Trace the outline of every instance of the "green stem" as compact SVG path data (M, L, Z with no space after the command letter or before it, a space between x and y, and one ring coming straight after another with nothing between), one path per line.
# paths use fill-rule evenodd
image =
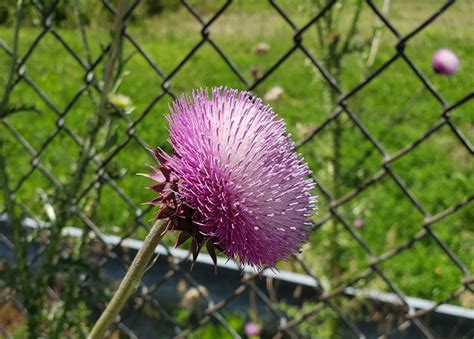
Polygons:
M143 244L143 245L138 252L125 276L119 286L112 299L94 326L87 339L103 339L107 331L117 316L123 308L131 295L139 285L142 277L145 272L158 244L166 230L168 223L166 220L158 220L152 227Z
M341 141L343 130L340 119L340 117L334 121L334 128L332 129L333 153L332 163L333 167L333 194L336 200L340 197L340 174L341 146ZM340 275L340 271L338 263L340 255L340 249L336 246L332 246L331 248L333 252L331 255L331 277L336 285ZM332 232L331 237L336 242L339 237L340 237L338 229L339 228L337 219L333 218ZM333 108L337 106L337 95L332 91L331 98L331 104ZM334 73L338 75L338 72Z
M327 37L327 32L323 34L324 28L321 20L317 20L315 25L317 32L317 36L320 46L321 50L325 50L326 46L325 45L325 40ZM319 1L320 0L312 0L314 1L313 6L314 6L316 10L315 11L316 13L320 11L322 7Z
M356 32L357 25L359 21L362 10L362 4L363 6L362 0L359 0L356 6L355 12L353 17L351 21L350 27L347 33L346 38L339 53L338 53L342 59L348 51L353 38Z

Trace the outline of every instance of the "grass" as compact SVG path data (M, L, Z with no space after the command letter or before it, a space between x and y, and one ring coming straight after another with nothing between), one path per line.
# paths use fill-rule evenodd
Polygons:
M399 59L367 86L348 100L348 107L357 114L370 132L390 154L413 142L438 121L443 108L423 86L403 60ZM392 167L430 214L436 214L472 194L474 163L470 155L446 126L413 151L393 162ZM407 43L406 53L451 104L470 93L474 84L474 65L472 61L474 38L470 32L469 3L461 2L455 4L448 12ZM252 82L250 69L254 67L264 73L293 45L292 31L274 9L262 3L240 2L232 5L210 28L212 39L232 60L247 80ZM391 178L387 176L338 210L349 223L356 219L364 219L365 227L357 231L377 255L403 244L421 230L423 217ZM275 111L286 120L289 131L297 141L329 117L327 84L301 52L297 51L253 92L261 97L273 86L284 87L284 95L272 104ZM406 294L436 300L442 300L461 286L462 274L431 238L425 238L410 249L380 265L390 279ZM186 10L182 9L130 25L128 31L165 74L170 73L201 38L199 24ZM162 80L139 54L132 54L118 92L132 99L135 110L129 116L131 120L142 119L135 132L148 144L168 149L164 115L173 97L166 95L144 115L145 109L154 98L162 93ZM47 95L59 112L63 111L83 83L84 71L50 33L40 42L26 64L26 73ZM342 283L366 269L368 260L367 255L347 232L341 229L335 243L327 224L313 234L302 255L312 270L331 286L334 259L328 258L328 253L337 253L338 281ZM342 115L340 198L369 179L381 168L382 157L347 117ZM172 91L177 94L199 87L224 86L246 88L209 44L205 44L170 81ZM41 113L21 113L8 118L8 122L37 150L55 130L57 116L23 80L14 89L11 103L36 106ZM153 160L133 139L106 168L114 175L119 186L137 205L150 199L151 193L143 188L150 182L134 174L146 171L144 164ZM92 192L82 209L88 214L94 201L100 205L93 220L105 231L123 235L135 227L135 211L106 184L98 198ZM474 267L474 234L472 226L474 208L471 204L433 226L434 230L472 271ZM44 150L39 162L63 183L73 172L80 149L63 130ZM394 55L396 39L385 29L375 64L368 69L362 68L366 55L354 54L345 60L340 79L341 87L348 91ZM301 150L318 180L326 186L332 188L331 133L327 128ZM406 0L394 3L389 18L402 34L408 33L430 15L437 7L432 1L414 2ZM17 199L24 204L40 219L47 219L43 197L54 194L53 185L36 169L17 192ZM31 167L31 157L1 124L0 133L6 134L9 172L14 186ZM431 54L440 47L450 47L461 59L461 71L451 78L435 75L430 68ZM66 116L65 125L83 138L88 132L86 121L95 108L89 97L84 94ZM452 122L473 142L474 121L472 101L452 112ZM108 31L99 26L87 30L93 60L109 39ZM84 61L87 56L77 29L59 29L58 33ZM296 7L289 2L281 2L296 23L303 24L310 18L305 2ZM20 35L20 55L24 55L41 30L36 28L23 28ZM320 56L315 29L308 29L303 38L304 45L316 56ZM371 33L368 28L376 19L370 9L364 8L359 39ZM124 120L116 120L117 145L101 154L105 159L121 141L128 137ZM0 86L5 82L9 57L0 49ZM381 279L372 276L360 283L361 287L389 288ZM271 48L265 55L255 55L253 51L258 42L267 42ZM321 195L318 220L327 215L329 202ZM0 38L11 46L12 28L0 28ZM135 48L128 41L124 46L125 56L133 53ZM472 301L465 301L462 297L451 302L473 307ZM214 9L207 7L200 12L208 18ZM142 229L132 236L144 237ZM154 216L151 210L144 219ZM284 268L297 268L285 263ZM73 224L82 225L78 219Z

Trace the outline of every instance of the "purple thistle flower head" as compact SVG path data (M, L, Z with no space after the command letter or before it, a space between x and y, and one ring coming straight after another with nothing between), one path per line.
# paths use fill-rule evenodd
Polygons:
M294 144L286 134L284 121L259 99L248 93L230 89L214 88L210 97L207 90L194 91L192 97L183 96L170 107L171 114L167 118L169 122L170 142L173 149L172 157L157 150L154 154L161 165L149 177L159 183L151 187L161 195L151 203L162 206L158 218L168 217L173 221L173 230L182 231L178 240L179 244L192 237L192 250L195 256L206 241L208 250L215 260L214 247L218 248L229 257L243 264L249 264L259 269L268 266L273 267L278 260L285 259L298 250L307 239L310 223L308 219L315 207L316 198L310 194L314 184L312 180L306 178L310 173L308 167L294 150Z
M451 51L452 50L446 49L438 49L433 55L432 60L432 64L433 70L437 73L446 75L450 76L457 72L459 65L459 60L456 54Z

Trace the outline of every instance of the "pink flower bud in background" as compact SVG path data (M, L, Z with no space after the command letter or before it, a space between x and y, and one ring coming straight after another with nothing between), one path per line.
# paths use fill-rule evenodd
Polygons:
M450 76L457 72L459 65L459 60L457 56L453 52L448 49L438 49L433 55L432 60L432 64L433 70L437 73L446 75Z
M248 337L254 337L259 335L260 333L260 329L258 325L252 322L247 322L249 323L246 323L244 328L245 334Z
M363 228L365 224L363 220L361 219L356 219L354 222L354 226L357 228Z

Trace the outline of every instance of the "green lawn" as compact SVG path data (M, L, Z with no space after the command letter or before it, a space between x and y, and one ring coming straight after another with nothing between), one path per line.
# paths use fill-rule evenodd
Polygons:
M442 107L422 85L404 61L400 58L367 86L348 100L348 106L390 154L413 142L438 122ZM472 33L472 6L464 1L454 5L449 11L407 43L406 53L448 101L453 104L474 89L474 37ZM472 194L474 185L474 163L470 154L446 126L414 150L396 161L391 166L430 214L436 214ZM210 37L232 60L248 82L252 83L251 68L256 67L261 73L270 68L293 44L292 31L274 9L261 3L252 8L251 2L240 2L232 5L210 28ZM379 255L406 242L422 228L423 217L390 177L386 176L338 210L349 223L358 218L365 220L365 227L358 231L375 253ZM253 92L262 97L272 86L281 86L285 91L280 99L271 103L275 111L285 119L296 142L329 117L327 84L301 52L297 51ZM440 300L460 287L463 275L429 236L412 248L381 265L382 270L408 295ZM201 38L199 24L184 8L129 25L128 31L165 74L170 73ZM83 83L84 71L49 32L40 42L26 64L26 73L44 92L59 111L63 111ZM339 227L340 234L335 239L329 223L313 234L302 255L313 271L330 285L334 283L330 277L336 260L341 283L367 268L367 255L347 232ZM340 119L342 126L339 189L341 197L371 178L381 167L382 158L346 115ZM171 90L177 95L198 87L226 86L244 89L245 86L207 42L170 81ZM12 103L36 106L42 113L21 113L7 119L36 150L54 130L57 116L23 80L16 86L12 96ZM118 92L129 97L136 109L128 116L132 120L139 119L150 102L162 92L162 80L137 52L126 65L126 72ZM147 171L145 164L153 161L135 141L131 141L108 166L120 187L138 206L153 195L144 188L149 182L135 173ZM474 234L473 230L474 208L473 203L434 225L433 229L472 271L474 267ZM105 231L122 235L135 226L135 212L108 186L103 187L94 221ZM71 174L80 149L63 130L47 147L41 157L41 164L64 183ZM374 65L364 71L365 55L353 54L344 63L340 80L342 89L349 90L394 55L396 38L385 28ZM327 128L301 150L318 180L332 189L332 133ZM403 35L408 33L438 8L435 1L412 2L407 0L395 2L388 17ZM136 128L136 134L148 144L168 149L164 115L172 98L167 95L155 105ZM36 169L19 191L16 197L41 219L46 219L40 192L51 194L54 190L45 177ZM0 132L7 137L8 166L13 185L29 170L31 158L1 124ZM461 71L450 79L431 72L431 56L435 49L448 46L461 58ZM86 121L96 108L85 93L66 115L66 126L83 138L88 132ZM472 143L474 130L473 101L452 112L452 120ZM86 29L93 59L97 57L109 38L108 31L100 26ZM57 29L58 33L83 60L88 58L77 29ZM310 18L306 5L294 6L290 1L281 4L300 26ZM20 35L20 55L24 55L41 30L37 28L23 28ZM369 27L376 19L370 9L363 8L359 40L371 33ZM320 52L314 27L303 35L303 44L317 57ZM0 86L5 82L9 57L0 49ZM372 276L359 286L389 289L382 280ZM322 195L316 222L328 214L328 200ZM115 119L117 126L118 144L126 138L126 123ZM12 28L0 28L0 38L11 46L13 33ZM254 48L260 42L267 42L271 48L265 55L255 55ZM128 41L124 47L125 56L132 53L134 48ZM212 13L213 7L201 10L207 18ZM473 306L472 301L456 300L452 302ZM285 264L284 269L298 269L297 265ZM88 214L92 203L87 202L83 209ZM337 260L328 257L328 253L337 253ZM113 148L100 155L105 159ZM144 237L141 230L134 237ZM95 194L87 196L93 202ZM150 212L144 220L153 218ZM78 219L73 224L82 225Z

